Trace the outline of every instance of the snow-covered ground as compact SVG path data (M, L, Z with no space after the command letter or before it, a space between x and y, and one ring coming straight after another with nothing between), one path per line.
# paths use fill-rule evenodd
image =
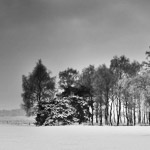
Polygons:
M10 117L9 116L7 117L0 117L0 124L5 124L9 125L7 124L14 125L30 125L34 123L35 122L34 118L36 117L32 117L20 116L16 116L12 117L14 116Z
M0 150L150 150L150 127L143 126L127 127L123 126L119 127L114 127L102 126L104 127L97 126L91 127L93 126L64 126L46 127L24 126L18 126L4 125L0 125Z

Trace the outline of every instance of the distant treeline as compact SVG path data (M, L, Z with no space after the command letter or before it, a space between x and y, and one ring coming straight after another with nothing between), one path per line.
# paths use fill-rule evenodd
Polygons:
M0 117L4 117L15 116L25 116L25 111L21 109L15 109L11 110L0 110Z

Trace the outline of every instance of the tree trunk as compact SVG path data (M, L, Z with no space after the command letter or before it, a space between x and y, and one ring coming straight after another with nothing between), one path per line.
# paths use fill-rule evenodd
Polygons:
M127 126L129 126L129 120L128 109L128 105L126 100L126 116L127 122Z
M91 122L93 126L93 105L92 107L92 111Z
M118 108L117 119L117 126L119 126L120 122L121 109L121 101L119 97L118 102L119 100L118 104Z
M133 125L133 118L132 109L131 107L130 114L130 125Z
M100 126L102 126L102 103L100 101L100 113L99 111L100 115L99 113L100 121Z
M106 104L105 113L105 125L108 125L108 106Z
M96 124L98 124L98 114L96 114Z
M113 102L112 101L110 108L110 114L109 121L112 126L112 106Z
M139 107L138 119L138 124L141 124L141 111Z
M148 113L149 115L148 119L149 121L149 126L150 124L150 112Z
M125 114L125 107L123 107L123 113L124 123L124 125L126 121Z
M144 111L143 123L145 126L145 113Z
M114 116L113 120L116 125L116 121L115 108L115 104L113 104L113 118Z
M134 106L134 110L133 108L134 113L133 111L134 119L134 127L136 124L136 120L135 107L135 103Z
M108 121L109 113L109 95L108 94L109 92L107 90L106 94L106 98L105 96L106 100L105 107L106 105L105 110L105 124L108 125Z
M98 110L99 106L99 102L96 102L95 114L96 116L96 124L98 124L98 112L99 114Z

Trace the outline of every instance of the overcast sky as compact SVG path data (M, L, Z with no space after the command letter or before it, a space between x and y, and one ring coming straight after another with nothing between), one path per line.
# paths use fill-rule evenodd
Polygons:
M51 70L54 76L59 72L71 67L80 71L85 67L86 67L90 64L97 66L104 63L108 65L114 55L126 55L131 61L136 60L140 62L145 61L145 51L147 51L150 44L150 0L0 0L0 109L8 109L19 108L22 101L21 95L22 89L22 75L28 75L28 73L32 71L37 61L41 58L45 66L50 70Z

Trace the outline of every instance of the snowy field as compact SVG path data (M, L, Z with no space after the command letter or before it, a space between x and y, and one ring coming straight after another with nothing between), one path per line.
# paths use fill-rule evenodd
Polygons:
M119 127L110 127L106 126L102 127L98 126L67 126L59 127L61 126L49 127L22 126L6 125L0 125L0 150L150 150L150 127L146 126L126 127L123 126Z
M15 125L30 125L34 123L35 122L34 117L19 116L16 116L12 117L0 117L0 124L4 124Z

